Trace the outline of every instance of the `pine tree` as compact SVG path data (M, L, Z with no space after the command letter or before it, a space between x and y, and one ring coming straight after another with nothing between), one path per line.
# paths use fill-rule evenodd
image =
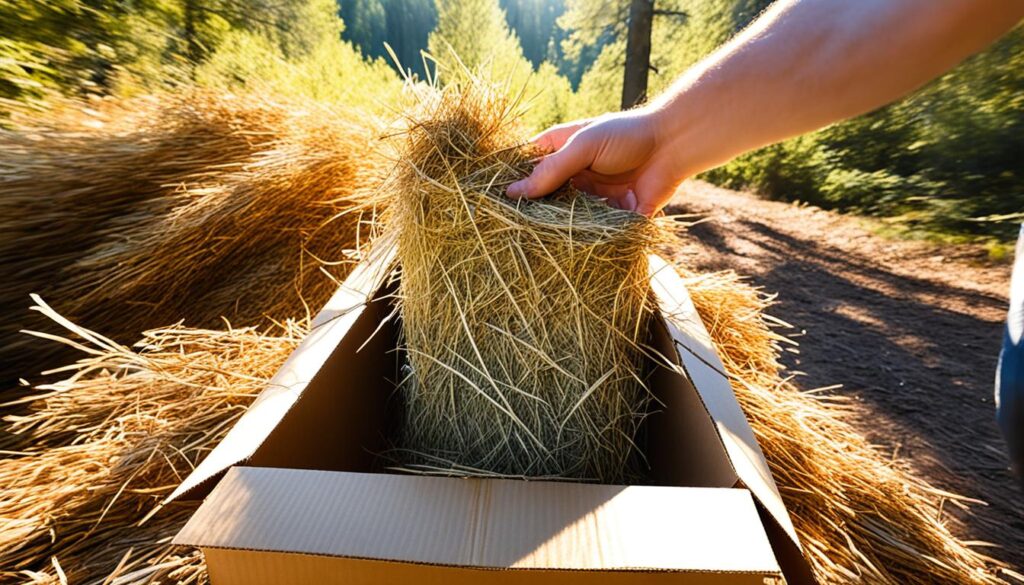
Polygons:
M641 103L647 98L650 71L661 71L652 58L652 48L664 44L664 36L676 34L687 15L678 5L678 0L603 0L596 2L585 0L569 0L566 11L559 20L559 26L569 32L563 44L564 53L571 58L580 56L586 49L601 45L603 53L609 51L597 62L607 67L610 62L621 61L622 79L619 107L626 109ZM656 17L667 17L668 30L656 36Z
M507 25L504 12L496 0L437 0L438 18L437 28L428 36L428 52L439 59L443 75L445 71L456 76L459 62L471 70L486 69L497 75L511 75L520 80L532 70L524 56L517 36Z

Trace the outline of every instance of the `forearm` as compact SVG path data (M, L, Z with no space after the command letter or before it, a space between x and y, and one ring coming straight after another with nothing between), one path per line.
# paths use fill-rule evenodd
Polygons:
M912 91L978 51L1009 30L1024 14L1024 0L780 0L748 29L682 76L667 92L646 107L658 121L659 142L678 152L688 176L712 168L742 153L875 109Z

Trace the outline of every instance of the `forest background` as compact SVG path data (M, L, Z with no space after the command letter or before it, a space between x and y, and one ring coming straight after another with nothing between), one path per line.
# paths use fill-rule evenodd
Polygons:
M530 130L621 108L624 101L623 75L630 67L626 46L636 5L644 5L651 16L647 95L654 95L686 69L742 29L772 2L759 0L229 0L0 0L0 115L14 107L46 107L57 95L124 96L172 91L191 85L232 89L246 87L288 96L363 108L385 115L399 103L404 75L448 81L458 76L453 69L437 71L424 51L450 64L457 58L470 68L481 68L523 94L529 106L525 121ZM1019 26L997 44L906 99L866 115L748 154L701 177L714 183L757 192L764 197L795 201L877 218L877 229L890 234L953 242L969 240L986 242L994 258L1004 257L1024 215L1024 30ZM390 45L398 62L387 54Z

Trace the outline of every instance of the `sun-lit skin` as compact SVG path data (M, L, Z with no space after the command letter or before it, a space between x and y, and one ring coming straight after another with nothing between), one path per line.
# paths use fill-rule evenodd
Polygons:
M533 139L549 152L527 178L508 186L509 197L541 198L568 181L618 207L652 216L668 203L680 181L720 165L745 152L876 109L903 96L945 72L1005 34L1024 17L1024 0L781 0L733 40L683 74L667 91L642 108L554 126Z

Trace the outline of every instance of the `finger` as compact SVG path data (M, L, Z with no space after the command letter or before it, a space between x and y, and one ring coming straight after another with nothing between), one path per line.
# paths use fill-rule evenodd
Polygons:
M635 211L637 207L637 198L631 186L627 183L620 184L616 183L604 183L595 180L592 173L584 172L572 179L573 185L591 195L603 198L610 207L631 211Z
M574 134L584 127L591 123L591 119L584 119L554 126L535 136L530 141L539 146L547 152L554 152L562 148L568 139Z
M575 176L572 180L573 184L579 189L591 195L604 198L611 200L618 200L624 197L630 189L629 183L608 183L596 180L585 172Z
M619 200L619 208L631 211L637 211L638 207L638 202L635 193L631 188Z
M511 184L507 189L507 193L510 197L519 198L537 198L550 194L593 162L594 152L591 141L578 139L581 135L577 134L570 138L561 149L543 158L534 168L530 176L524 179Z

